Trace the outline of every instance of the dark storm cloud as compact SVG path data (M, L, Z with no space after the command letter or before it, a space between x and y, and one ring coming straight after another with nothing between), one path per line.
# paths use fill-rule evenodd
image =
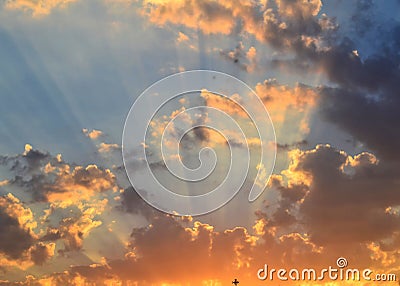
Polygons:
M400 134L397 127L400 121L400 103L399 96L394 94L389 98L372 98L365 93L358 91L353 91L339 88L335 89L331 88L325 88L321 90L322 99L321 104L321 111L324 118L335 124L348 132L358 140L364 143L378 154L378 156L387 160L400 160L400 154L399 149L400 143Z
M322 87L320 91L321 99L321 114L328 120L351 134L360 141L364 143L381 157L388 160L399 160L400 133L397 126L400 121L400 72L399 68L400 62L398 37L400 25L392 28L386 43L386 47L378 54L362 59L353 52L357 48L349 41L344 43L319 57L319 62L332 82L340 86L333 88Z
M400 205L400 196L397 179L400 174L398 164L378 162L374 156L368 153L362 153L354 157L350 156L327 145L325 146L320 145L315 149L307 151L298 151L292 154L292 162L288 172L284 173L290 178L302 178L309 177L311 181L305 185L294 182L287 187L280 187L282 199L281 207L287 206L290 211L292 203L302 201L299 205L299 222L305 226L313 241L319 245L339 244L345 241L349 244L353 243L379 241L389 238L400 228L400 219L397 214L388 212L388 208Z
M29 230L23 228L20 224L17 218L11 216L4 211L4 205L0 210L0 252L4 253L7 256L12 259L17 259L22 258L23 254L34 244L35 240Z
M298 222L296 215L291 213L296 203L300 202L300 200L304 198L308 190L307 186L303 184L296 184L289 187L285 186L282 182L282 177L272 176L270 184L278 190L280 195L280 200L278 206L276 210L272 215L270 225L273 226L286 227Z

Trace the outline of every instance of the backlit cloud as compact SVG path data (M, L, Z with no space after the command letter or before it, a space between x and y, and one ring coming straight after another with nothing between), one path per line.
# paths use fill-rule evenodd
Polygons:
M379 241L389 238L396 233L397 226L400 221L398 215L386 210L391 207L396 208L400 203L400 198L396 193L396 172L387 173L393 166L378 162L373 154L363 153L352 157L327 145L321 145L312 150L306 151L290 150L291 163L288 169L282 172L287 179L287 187L281 188L281 193L285 203L291 193L291 204L298 203L299 219L308 227L312 240L320 244L335 244L339 241L345 241L349 244L354 243ZM347 168L351 168L350 172Z
M299 43L304 43L309 39L313 39L314 42L320 42L319 35L326 29L331 27L319 21L317 16L322 6L321 1L317 0L313 1L274 1L266 4L256 1L216 1L212 0L202 1L193 0L189 1L159 1L145 0L143 4L142 14L148 17L149 21L157 25L162 26L167 24L182 25L195 30L199 29L206 34L222 34L227 35L244 33L252 35L260 41L269 43L274 47L287 48L292 49Z

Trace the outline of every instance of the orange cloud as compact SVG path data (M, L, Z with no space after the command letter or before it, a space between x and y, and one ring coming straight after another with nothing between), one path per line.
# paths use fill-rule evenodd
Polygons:
M5 166L10 166L10 170L15 176L6 187L11 189L18 188L31 196L35 204L36 215L44 213L39 220L35 219L34 212L12 194L0 197L0 220L4 217L8 223L0 224L1 241L7 242L4 246L0 243L0 259L3 265L13 266L20 264L26 268L33 264L42 265L53 257L56 249L58 253L63 254L68 251L76 251L82 248L84 239L96 228L102 225L102 220L99 218L108 206L108 195L112 196L118 189L115 176L110 170L101 168L96 165L80 166L67 164L62 160L61 155L53 156L34 149L27 143L24 153L14 156L0 157L0 163ZM60 247L58 241L64 241L64 248ZM16 169L11 166L21 166Z
M101 153L108 153L114 150L119 150L120 148L121 147L117 144L109 143L111 144L102 142L98 147L98 151Z
M5 7L8 9L17 10L29 11L34 17L38 17L45 16L51 13L52 9L64 9L68 4L78 1L76 0L44 0L40 1L30 0L16 0L12 1L6 1Z
M267 80L262 83L258 83L255 88L256 93L261 97L277 129L277 132L282 131L286 133L291 133L303 135L309 133L309 128L308 124L311 114L317 104L318 95L314 89L300 84L298 84L293 88L284 85L280 85L274 80ZM286 128L291 128L293 132L289 132ZM301 139L301 136L296 139Z
M166 24L183 25L194 30L200 30L205 34L220 34L227 35L235 33L244 33L252 35L259 41L268 43L275 47L294 49L296 45L296 41L302 41L303 38L313 39L313 41L319 41L321 31L332 29L327 23L326 16L320 21L317 17L322 5L321 0L305 1L296 1L278 0L271 2L261 3L257 1L250 1L240 0L236 1L222 0L223 1L209 0L204 1L198 0L183 1L185 0L172 1L145 0L141 11L142 15L146 16L150 22L160 26L165 26Z
M190 28L196 29L199 28L206 34L217 33L229 34L232 30L235 24L232 12L233 14L232 7L226 7L224 1L219 2L215 1L206 2L197 0L185 1L180 0L175 2L165 1L144 1L145 9L143 10L142 14L148 16L150 21L158 25L164 25L168 22L174 24L182 24ZM209 14L213 12L214 18Z
M82 132L88 137L93 140L95 140L99 138L101 136L103 136L103 132L99 130L94 129L90 131L88 129L84 128L83 130L82 128Z
M229 97L233 100L230 100L222 96L217 95L206 90L201 91L201 97L204 98L206 105L210 107L213 107L221 111L225 112L231 116L236 116L247 117L247 113L245 111L240 105L241 99L240 95L236 94ZM239 103L235 103L235 101L237 102Z
M6 186L9 182L8 180L2 180L4 181L0 181L0 187Z
M261 98L269 113L274 124L278 139L279 140L294 142L301 140L309 133L309 121L313 112L316 107L318 99L318 94L313 88L298 84L293 88L284 85L280 85L274 80L267 80L262 83L258 83L255 88L256 94ZM203 90L201 94L205 101L207 106L213 107L225 112L232 116L237 116L247 118L247 114L240 106L241 99L240 95L233 95L232 99L238 102L239 104L225 98Z
M250 63L247 67L247 71L249 72L253 72L256 69L257 65L257 51L255 47L251 46L247 52L246 51L246 56Z
M33 229L37 227L37 223L34 218L33 214L30 208L25 208L19 199L9 192L7 195L0 197L0 208L8 215L17 219L21 227L25 230L29 232Z
M220 50L220 54L226 59L231 61L242 69L248 72L254 72L258 67L257 51L255 47L252 46L246 51L244 44L240 41L238 45L233 49L229 50Z
M177 42L180 43L185 42L189 40L189 37L185 34L183 32L179 32L178 35Z
M71 203L71 204L82 200L89 200L98 193L115 189L115 176L110 170L106 169L104 170L100 169L95 165L88 165L87 167L77 166L71 170L69 166L64 166L64 168L58 168L57 176L54 182L55 183L43 185L46 192L46 197L49 202L59 202L65 205Z
M285 0L276 0L278 8L280 14L289 17L296 17L309 18L317 15L322 7L322 0L310 0L312 1L304 0L295 1Z
M60 234L60 238L63 239L65 247L65 251L78 250L82 248L84 238L90 233L90 231L96 228L102 224L102 222L98 220L94 220L92 215L83 213L83 215L78 218L66 218L61 221L58 230Z

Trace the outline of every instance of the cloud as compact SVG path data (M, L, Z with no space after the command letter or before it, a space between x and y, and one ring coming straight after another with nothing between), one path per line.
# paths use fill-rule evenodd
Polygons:
M169 24L182 25L195 30L200 29L204 34L241 35L252 35L261 42L268 44L279 54L273 61L276 67L292 71L306 71L325 76L336 87L322 87L317 92L321 97L321 113L322 117L343 129L385 159L398 160L400 155L397 150L400 140L397 132L393 132L394 124L400 120L398 107L397 84L399 80L398 67L400 60L397 54L399 46L398 35L400 30L396 22L387 22L384 29L378 29L373 33L378 33L379 48L369 56L361 54L355 40L350 40L348 36L358 37L355 35L346 35L340 30L334 19L321 12L321 1L272 1L265 4L243 1L200 1L192 0L175 3L167 1L144 1L143 13L152 23L162 26ZM369 26L362 21L371 19L372 2L364 1L357 4L356 13L352 20L359 26ZM242 66L241 59L245 54L240 45L234 49L223 51L223 55ZM305 120L300 120L302 133L308 133L309 127ZM296 138L297 141L305 138Z
M98 151L101 153L108 153L112 151L119 150L122 148L117 144L113 143L105 143L103 142L98 145Z
M53 9L62 9L66 7L71 3L76 2L76 0L44 0L40 1L30 0L6 0L5 3L5 8L13 10L22 10L31 13L33 17L40 17L45 16L51 13Z
M254 72L258 67L257 55L257 51L255 47L251 46L246 52L246 50L242 42L238 42L240 43L232 50L220 50L220 54L226 59L233 62L233 63L237 65L242 69L248 72Z
M189 37L185 34L183 32L179 32L178 35L177 42L180 43L184 42L189 41Z
M314 88L301 84L297 84L293 87L279 84L276 80L270 79L256 85L255 91L264 103L274 124L278 140L282 144L290 144L304 140L304 138L310 131L309 123L312 116L318 105L319 95Z
M84 128L83 130L82 128L82 132L88 137L93 140L95 140L104 135L104 133L102 131L94 129L90 131L88 129Z
M37 265L41 265L50 259L54 254L55 244L53 243L46 244L42 242L39 242L39 237L34 231L37 227L37 223L30 208L25 206L20 200L10 193L0 197L0 260L3 267L19 267L23 269L28 267L33 264Z
M0 181L0 187L6 186L9 182L8 180L2 180L4 181Z
M36 265L41 265L49 259L54 256L55 244L56 243L43 244L45 243L39 242L34 246L30 249L30 253L31 259Z
M88 280L76 273L72 273L65 271L61 273L54 273L38 278L32 275L27 275L24 281L13 282L11 281L0 281L0 285L15 286L31 286L54 285L59 286L68 285L77 286L82 285L85 283L91 283ZM122 281L114 281L105 279L105 280L101 282L105 284L98 284L101 285L119 285L114 283L119 283ZM111 284L107 284L108 281Z
M312 39L314 43L321 42L318 38L322 32L332 27L319 20L318 15L322 5L320 0L306 1L272 1L265 4L255 1L251 2L245 1L216 1L212 0L202 1L195 0L174 2L172 1L159 1L145 0L143 4L142 14L146 16L150 22L160 26L168 24L182 25L195 30L200 30L205 34L221 34L225 35L238 34L248 34L252 35L261 42L265 42L276 48L291 49L295 48L296 44L306 42L306 39Z
M247 71L250 72L252 72L257 69L257 51L255 47L253 46L251 46L246 53L246 56L250 63L247 67Z
M358 219L353 212L343 210L348 201L353 201L354 192L360 194L360 190L355 190L362 177L371 176L371 171L381 167L372 154L366 152L356 156L350 156L327 145L322 145L307 151L293 150L291 154L292 163L289 169L281 175L275 175L271 180L271 185L279 190L281 196L280 209L272 216L259 212L252 228L237 227L230 229L217 229L209 224L194 220L189 217L182 218L170 216L154 210L143 202L131 188L122 193L124 210L133 213L149 210L145 215L148 222L144 227L137 227L132 230L124 259L106 259L100 263L73 266L62 274L51 274L31 281L50 281L54 284L58 283L90 283L100 285L107 282L120 283L138 283L142 285L173 283L180 285L201 285L207 281L219 282L230 281L234 272L243 283L257 283L255 272L266 263L275 267L319 267L334 265L339 253L347 258L353 267L363 264L373 268L385 265L394 265L389 251L385 250L378 244L379 238L384 238L393 233L381 232L380 227L374 235L363 232L369 223L375 223L369 215L380 208L366 207L366 203L377 199L369 196L375 186L361 191L368 192L367 198L357 198L360 205L351 211L358 212L363 211ZM67 247L74 249L82 249L82 239L93 226L93 221L84 218L79 221L71 218L63 221L56 232L52 231L55 241L63 235L68 242ZM343 186L342 180L354 180L345 190L340 190L335 194L329 195L331 182L327 178L326 170L331 170L331 179ZM301 184L295 179L305 172L313 180L306 184ZM347 174L345 168L354 168L353 174ZM336 236L347 243L335 243ZM392 197L384 199L388 202L394 202ZM387 216L381 223L392 216L386 212ZM380 172L372 172L372 178ZM372 220L364 222L366 217ZM48 247L51 254L52 245ZM37 247L44 251L43 246ZM290 222L296 220L296 225Z
M0 156L0 164L6 166L13 172L18 176L29 175L33 175L39 169L43 162L50 159L50 155L47 153L38 151L33 149L31 145L27 144L26 143L24 153L12 157L8 156Z
M341 244L344 240L347 244L380 241L389 238L397 232L400 221L398 214L387 212L388 207L396 207L400 205L400 196L395 192L398 173L392 164L379 163L374 155L365 152L355 156L351 156L342 151L337 150L328 145L319 145L314 149L305 151L295 150L290 151L291 164L288 169L282 172L287 181L287 187L278 183L282 199L282 203L289 206L297 204L298 208L297 222L306 226L313 242L322 245Z
M9 194L4 196L0 197L0 222L1 220L0 229L0 251L8 257L12 259L18 259L23 258L24 253L35 243L35 236L31 229L37 226L33 218L33 215L30 209L24 208L18 199L11 194Z
M82 249L84 240L90 233L92 231L102 225L102 220L99 218L106 208L108 203L107 199L97 201L94 200L88 203L77 205L73 207L58 206L53 204L45 218L45 222L52 221L54 222L51 224L46 224L46 229L42 232L42 236L38 239L43 242L56 242L60 240L63 242L64 248L58 248L58 253L64 256L67 252L74 251L78 251ZM78 210L75 209L77 206Z
M246 228L240 227L218 231L210 225L196 221L192 222L167 215L158 214L150 218L150 224L146 227L134 229L131 236L132 240L128 248L124 259L118 260L109 260L104 264L71 267L70 273L75 273L91 282L102 281L107 278L144 285L150 285L166 283L180 285L207 285L206 280L221 283L232 280L232 274L239 276L242 283L251 284L259 282L256 277L257 270L266 263L271 267L292 267L303 268L312 265L317 268L323 265L334 265L337 254L334 249L325 250L325 248L317 245L305 234L294 232L279 234L277 227L272 226L268 220L261 215L254 225L254 234L250 234ZM366 246L358 249L364 250L361 257L368 259L370 249Z
M391 91L388 91L384 94L379 95L380 98L373 99L364 92L341 88L324 88L321 92L322 98L320 110L323 117L324 118L346 131L368 147L376 152L382 159L391 160L400 160L400 154L398 148L400 141L400 137L399 133L394 131L396 127L396 122L400 121L398 106L398 98L394 86Z
M306 140L300 140L302 141L295 142L292 144L281 144L277 143L277 150L282 152L286 152L292 149L299 148L308 144L308 141Z
M154 215L157 211L152 207L145 202L134 189L131 185L130 187L126 188L121 194L121 206L120 208L121 210L129 213L140 214L144 215L146 217L150 217Z
M78 194L84 195L84 198L90 197L95 193L100 193L115 188L115 177L110 170L106 169L105 170L101 169L95 165L89 165L85 167L78 166L69 171L68 168L64 169L62 174L59 173L58 176L53 184L44 186L47 190L47 198L50 202L61 198L64 195L71 197ZM57 198L60 194L60 198Z
M80 250L83 245L83 241L90 231L96 228L102 224L101 221L93 219L93 215L89 215L87 211L77 218L73 217L65 218L61 220L59 227L60 238L62 238L64 242L65 249L61 251L63 253L67 251L73 251Z
M244 227L216 230L212 225L186 218L173 217L156 211L150 212L146 217L149 222L148 226L133 229L130 242L124 259L116 260L109 260L104 264L72 267L70 272L77 274L87 280L93 282L111 278L117 281L128 281L145 285L167 283L199 285L207 280L219 282L231 279L232 273L240 276L243 283L257 283L255 272L265 263L279 267L320 267L334 265L339 253L348 258L353 267L367 266L375 269L389 264L392 266L398 263L387 258L390 253L377 246L375 239L388 237L379 231L373 235L368 235L362 230L373 221L365 222L357 219L352 212L342 212L347 197L342 194L351 192L358 182L335 195L341 198L333 200L331 196L325 202L307 201L317 196L323 198L324 186L314 184L320 181L323 171L318 172L319 164L332 166L326 168L337 170L344 178L358 181L357 177L373 168L379 168L372 154L366 152L356 156L350 156L329 146L322 145L308 151L293 151L290 172L308 172L312 178L309 184L301 184L294 179L296 173L286 178L274 174L270 184L279 189L281 196L280 207L272 216L259 212L251 233ZM360 199L361 206L353 211L365 211L359 215L375 212L371 208L366 208L364 202L375 199ZM143 208L137 195L132 198L135 213ZM357 170L351 175L344 173L343 165ZM336 213L326 221L325 213ZM340 237L340 242L346 241L346 243L337 243L335 237ZM184 269L197 269L188 272ZM345 214L345 218L336 215ZM320 216L324 216L324 225ZM147 271L155 268L158 271Z
M31 145L26 145L24 153L13 156L0 156L0 164L8 167L15 177L9 180L10 185L22 187L37 201L56 202L67 204L82 200L88 200L96 194L116 189L116 179L114 174L108 169L102 169L95 165L79 166L71 165L63 162L60 154L54 157L49 154L33 149Z
M163 25L169 22L175 24L181 24L194 29L200 28L205 34L218 33L229 34L233 29L235 24L231 8L224 5L226 3L221 3L214 1L181 1L173 3L168 1L162 2L144 1L144 5L147 9L142 12L144 15L148 16L150 21L158 25Z
M275 79L270 79L259 83L255 87L255 92L262 100L270 116L275 127L278 141L282 144L291 144L297 142L301 142L310 130L309 122L314 112L318 106L319 97L318 90L312 87L301 84L297 84L293 87L279 84ZM231 100L226 99L209 92L203 91L201 95L207 106L213 107L226 113L238 120L241 118L248 118L247 114L240 105L242 99L240 95L236 94L230 97L239 103L238 104ZM244 130L249 130L247 126Z
M289 150L290 167L271 179L272 187L278 192L280 200L273 210L267 209L265 214L260 213L253 230L242 227L232 229L218 228L206 223L196 222L192 225L177 218L165 217L145 204L131 187L121 194L122 209L127 212L143 214L150 223L144 228L135 228L125 258L98 264L75 266L70 271L36 279L28 276L26 284L77 285L91 282L100 285L109 281L122 284L125 278L141 284L161 283L164 276L170 281L188 281L195 284L202 279L226 281L234 273L254 283L254 271L266 262L284 265L333 265L338 254L346 256L351 262L396 269L400 241L398 229L398 158L398 137L395 126L399 120L397 88L398 78L398 30L393 29L384 48L373 56L367 58L355 43L346 41L336 44L325 34L337 28L333 20L321 14L321 1L270 1L264 3L243 1L146 1L149 6L146 14L153 23L163 26L173 24L184 25L207 34L233 34L250 35L274 47L279 53L288 51L295 56L293 62L297 67L312 66L313 70L326 76L330 87L313 88L299 84L293 87L279 84L275 81L260 82L257 87L276 124L282 126L282 133L296 134L280 143L281 149ZM105 210L107 202L98 198L116 190L116 182L112 172L98 165L79 166L64 162L61 157L36 150L27 144L24 152L15 156L0 156L1 165L7 166L12 176L1 184L2 190L18 189L21 194L33 194L35 206L31 208L17 199L5 196L1 199L0 219L5 222L0 233L7 238L0 243L2 255L15 263L27 259L41 265L53 256L55 251L82 250L85 238L103 223L99 215ZM297 145L309 131L311 114L319 103L322 116L365 143L371 151L352 155L325 145L304 151ZM257 44L257 49L248 46L225 50L229 59L247 65L262 55ZM36 205L45 205L44 228L36 233L29 231L40 221L33 218ZM198 128L194 138L198 140L209 140L209 134ZM195 282L189 280L188 268L196 270ZM226 109L240 116L240 110L225 104ZM93 131L86 130L90 139L98 139L102 134L90 136ZM16 234L24 240L10 240ZM11 244L15 250L10 250L6 243ZM64 241L64 249L57 244ZM153 269L162 269L154 274Z
M358 35L362 37L364 36L373 29L374 23L373 16L371 15L376 7L375 8L375 3L371 0L360 0L362 1L357 1L355 11L351 18L352 23L354 27L354 30L357 34Z
M92 267L74 267L71 272L76 272L80 275L94 280L99 276L95 274L107 273L111 277L115 277L123 281L130 281L145 285L168 283L192 283L189 285L199 285L206 280L230 279L232 269L246 269L247 265L250 246L254 243L253 237L243 228L239 227L229 230L218 232L210 225L197 222L193 222L192 227L186 227L182 225L190 222L186 219L177 218L162 214L157 214L150 218L150 225L145 228L135 228L131 235L131 242L126 254L125 259L121 260L108 261L106 266ZM184 271L188 269L196 269L196 271ZM157 271L147 271L150 269L157 269ZM219 271L215 272L216 267Z
M37 208L41 209L45 214L39 219L35 218L30 208L26 208L14 195L9 194L0 198L0 210L6 223L1 223L4 246L0 246L0 250L12 259L30 259L36 264L42 264L54 255L57 241L61 240L64 244L64 248L57 247L58 253L63 254L69 251L81 250L83 241L92 230L100 226L103 222L98 218L108 206L108 194L112 198L113 194L117 195L118 188L115 175L109 170L101 168L96 165L81 166L69 164L63 161L60 155L55 156L36 150L31 146L27 144L23 153L12 156L0 156L0 164L9 168L10 174L14 176L4 188L12 190L19 189L24 196L31 197ZM37 231L33 232L37 227Z
M286 68L299 71L307 68L326 77L329 85L318 88L320 117L337 126L364 144L381 158L387 160L399 160L400 156L397 147L400 143L400 136L398 132L393 132L395 125L400 119L398 89L398 83L400 79L400 74L398 68L400 61L397 52L400 46L398 39L400 29L398 23L387 23L384 30L375 32L380 34L372 36L378 47L375 51L363 54L360 50L356 39L354 40L335 32L336 41L330 41L328 36L323 36L329 44L326 49L320 49L314 44L300 44L295 50L295 59L287 60Z
M246 117L248 116L246 112L242 106L241 108L240 101L241 103L241 98L239 94L235 94L231 96L230 95L230 100L222 96L217 95L211 92L209 92L205 90L204 89L201 93L201 97L205 100L205 104L209 107L213 107L217 109L226 113L231 116L237 116Z

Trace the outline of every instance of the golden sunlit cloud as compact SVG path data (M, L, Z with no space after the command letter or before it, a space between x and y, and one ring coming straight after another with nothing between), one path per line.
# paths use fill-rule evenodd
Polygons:
M28 11L31 12L33 17L41 17L50 14L53 9L64 9L68 4L78 1L76 0L43 0L39 1L33 0L12 0L10 1L6 1L5 7L8 9Z
M88 129L84 128L83 130L82 128L82 131L85 135L91 139L95 140L96 139L97 139L104 134L103 133L103 132L99 130L94 129L90 131Z
M98 147L98 151L101 153L107 153L114 150L119 150L120 148L121 147L117 144L113 143L106 143L102 142Z

